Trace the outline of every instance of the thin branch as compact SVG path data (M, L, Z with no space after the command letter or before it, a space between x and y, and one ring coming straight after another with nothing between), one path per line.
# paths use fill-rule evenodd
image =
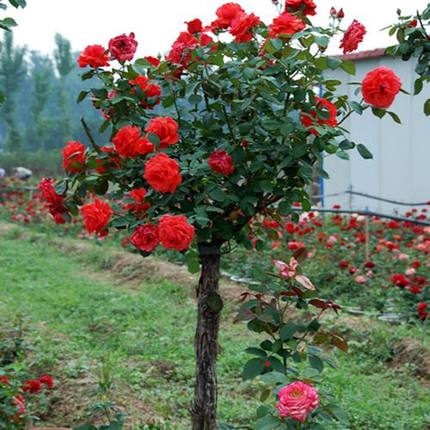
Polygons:
M102 152L101 151L92 135L91 131L84 118L82 116L80 119L85 132L94 150L98 153Z
M237 143L237 139L236 137L227 112L225 107L223 104L222 108L225 119L230 133L234 143Z

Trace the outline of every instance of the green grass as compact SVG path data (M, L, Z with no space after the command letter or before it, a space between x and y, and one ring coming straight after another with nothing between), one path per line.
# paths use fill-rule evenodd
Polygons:
M115 382L114 395L131 416L134 423L154 417L165 423L167 429L188 430L188 410L192 400L194 367L193 344L195 306L192 296L192 287L177 286L170 283L148 283L132 288L117 281L102 270L99 256L106 252L103 247L96 247L86 254L72 255L59 249L51 242L8 234L0 237L0 324L6 328L19 314L24 317L28 331L26 336L32 350L26 360L35 372L51 372L61 384L57 394L60 412L62 401L69 402L68 414L52 411L46 418L46 423L74 425L83 419L83 406L97 400L97 382L103 363L107 361ZM402 338L418 338L428 346L428 340L418 329L376 324L362 334L357 327L348 333L353 339L350 354L335 353L339 369L327 371L326 388L330 387L349 415L350 423L332 427L340 430L427 430L430 424L430 390L414 376L413 369L407 366L395 370L387 366L391 343ZM257 403L259 382L243 383L240 378L241 368L247 357L243 352L250 340L244 326L230 323L234 304L225 307L220 344L222 348L218 368L220 388L219 412L221 420L238 424L251 423Z

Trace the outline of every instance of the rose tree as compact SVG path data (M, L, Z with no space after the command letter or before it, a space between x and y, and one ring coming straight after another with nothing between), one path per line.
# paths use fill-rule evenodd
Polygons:
M70 215L81 213L87 230L102 237L112 228L128 230L130 243L146 256L159 246L184 252L191 269L202 271L197 289L198 313L195 339L196 367L195 401L192 410L193 429L213 430L216 426L217 385L216 368L218 330L223 302L218 290L221 257L231 240L251 247L249 222L257 215L275 210L280 215L291 215L293 203L300 202L305 211L311 207L306 188L312 181L316 166L320 175L328 176L320 167L324 154L336 154L343 158L348 157L345 151L355 147L341 126L344 119L355 111L361 114L369 101L378 109L387 109L400 89L398 78L388 69L376 71L368 80L363 92L364 100L359 104L336 92L340 82L325 78L325 71L341 68L354 75L354 64L325 54L331 38L340 31L341 14L333 16L329 28L313 27L308 16L316 13L316 5L310 0L288 0L286 5L268 26L253 14L246 13L237 3L227 3L216 11L217 19L205 27L199 19L188 22L188 28L180 34L164 58L146 57L132 62L137 46L134 34L115 37L109 43L109 50L100 45L90 45L81 54L78 61L80 67L90 67L82 76L83 80L92 79L93 89L80 93L79 102L89 95L105 119L100 131L110 130L111 144L97 146L86 126L91 146L87 148L79 142L68 142L63 151L65 169L69 176L55 185L46 179L41 188L56 222L65 222ZM354 22L342 41L342 46L349 51L356 49L365 32L364 27ZM356 147L365 158L371 156L362 144Z

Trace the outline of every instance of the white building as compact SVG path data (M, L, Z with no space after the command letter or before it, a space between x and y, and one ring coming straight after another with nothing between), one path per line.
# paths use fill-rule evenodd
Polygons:
M423 106L426 99L430 98L430 85L427 85L419 96L410 96L400 93L389 110L398 113L403 125L396 124L387 114L383 119L375 118L369 109L361 116L354 114L345 123L345 128L351 132L351 140L366 145L373 154L373 160L363 160L356 150L349 151L350 161L342 160L335 156L331 156L325 159L324 169L330 174L330 179L322 181L322 194L329 195L351 190L365 193L392 200L415 203L430 201L430 117L426 117L423 112ZM360 82L370 70L383 65L391 68L400 76L405 90L413 94L414 82L417 76L414 72L414 61L405 62L384 55L384 50L380 49L346 56L351 60L355 61L357 72L355 76L348 75L342 71L332 72L329 77L347 83L339 90L344 94L348 94L354 100L360 101L361 96L353 96L357 86L346 84L350 82ZM324 207L329 208L336 204L341 204L344 209L368 209L391 214L395 208L404 213L407 207L387 203L355 195L344 194L340 196L326 197L323 202Z

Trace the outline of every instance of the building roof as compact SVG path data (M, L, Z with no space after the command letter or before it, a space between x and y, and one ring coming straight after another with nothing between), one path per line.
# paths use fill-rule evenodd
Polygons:
M353 53L339 56L340 59L353 61L364 60L372 58L377 58L382 57L386 55L386 48L379 48L371 50L370 50Z

